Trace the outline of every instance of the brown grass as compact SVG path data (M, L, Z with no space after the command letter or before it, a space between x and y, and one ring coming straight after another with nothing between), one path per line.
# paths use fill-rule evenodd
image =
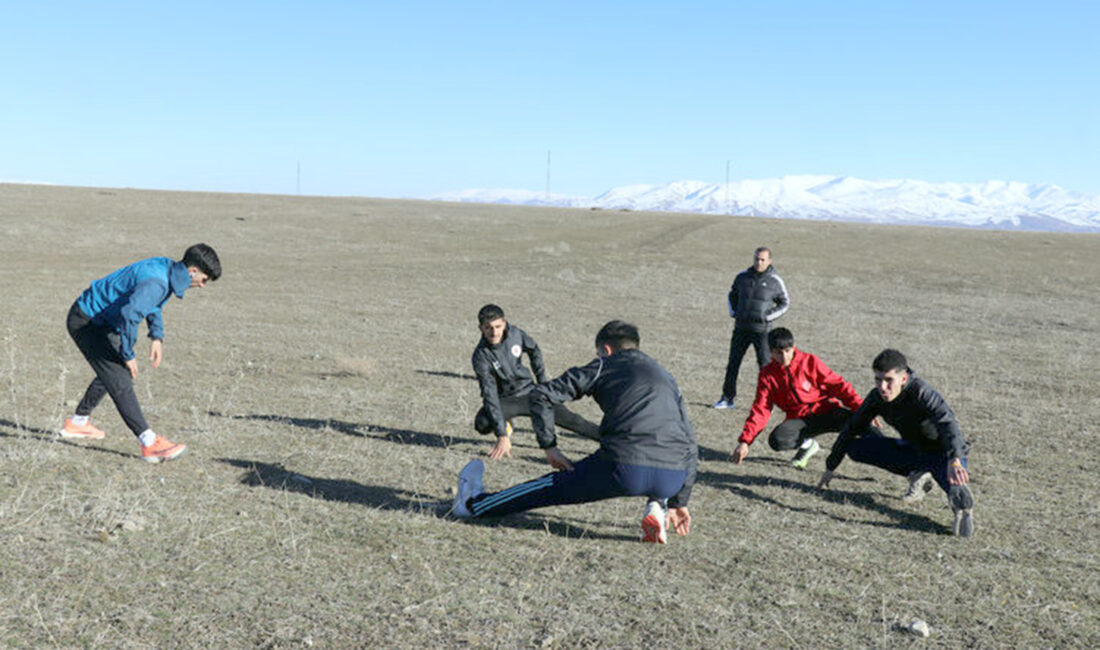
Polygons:
M0 185L0 568L0 645L22 647L325 647L400 646L541 647L1100 647L1095 442L1100 403L1098 341L1100 237L1038 234L376 200L202 194ZM642 503L631 500L549 509L483 526L444 518L458 469L489 447L470 427L479 396L469 368L478 306L493 300L540 342L553 374L590 359L594 331L612 317L638 323L644 348L676 376L689 402L702 453L693 535L658 549L636 543ZM847 461L827 497L813 492L823 459L798 473L761 441L740 468L725 461L747 411L717 412L704 407L718 397L730 327L723 300L730 281L760 243L771 246L794 303L783 323L864 393L871 387L869 361L883 346L899 347L953 405L971 442L978 536L968 541L950 537L950 511L939 492L915 507L900 503L903 480ZM87 446L58 440L51 433L73 408L91 374L64 331L64 313L89 281L145 255L174 255L198 240L217 247L226 269L223 279L166 306L165 364L155 372L144 362L136 387L154 429L190 445L187 457L163 466L146 465L109 401L94 415L109 439ZM528 426L521 420L514 459L488 464L487 485L498 488L546 471ZM932 638L917 640L899 629L913 617L930 623ZM561 447L572 456L587 454L594 443L564 435ZM752 361L747 359L740 386L743 404L752 395ZM582 401L577 410L597 418L595 405Z

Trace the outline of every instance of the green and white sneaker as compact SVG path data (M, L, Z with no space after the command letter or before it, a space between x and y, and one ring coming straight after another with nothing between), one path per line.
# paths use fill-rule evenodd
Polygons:
M792 459L790 463L792 467L799 469L806 469L810 458L820 450L820 446L815 439L809 438L801 445L797 453Z

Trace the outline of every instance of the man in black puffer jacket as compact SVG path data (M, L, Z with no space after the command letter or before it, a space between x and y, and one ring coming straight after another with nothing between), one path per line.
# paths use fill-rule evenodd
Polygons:
M734 408L738 373L744 354L751 344L755 349L759 368L763 368L770 360L770 352L767 341L771 323L785 313L789 306L789 297L784 283L772 266L771 251L766 247L758 247L754 253L754 262L752 266L738 274L732 284L728 297L729 313L736 320L731 339L728 362L721 397L712 407L719 409Z

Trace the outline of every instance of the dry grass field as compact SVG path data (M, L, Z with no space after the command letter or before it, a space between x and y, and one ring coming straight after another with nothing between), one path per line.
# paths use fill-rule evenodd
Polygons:
M767 648L1100 647L1100 525L1096 450L1100 400L1100 237L340 198L238 195L0 185L0 645L7 647L169 648L176 647L694 647ZM475 311L491 300L539 341L553 375L592 358L594 331L614 317L638 324L644 349L674 374L688 401L702 452L692 534L661 547L639 544L640 499L548 509L481 525L445 517L458 470L490 447L470 426L480 400L468 359L477 339ZM900 503L904 480L846 460L827 495L815 492L825 453L801 473L760 439L741 467L726 461L747 411L756 373L747 355L737 411L709 410L720 389L731 325L724 302L730 281L760 243L770 245L793 302L781 323L865 394L872 386L870 361L883 347L898 347L952 405L970 442L977 534L967 541L950 536L951 512L939 490L917 506ZM166 465L147 465L108 399L93 418L109 435L101 443L75 444L53 435L93 376L63 328L67 308L90 281L140 257L173 255L199 240L215 246L225 266L222 279L165 306L165 363L151 370L143 330L137 391L154 429L190 446L187 456ZM487 464L486 486L494 490L547 471L526 420L520 420L513 458ZM560 447L574 458L592 451L595 443L564 434ZM900 627L914 617L929 622L931 637L916 639ZM577 402L577 411L598 418L593 402Z

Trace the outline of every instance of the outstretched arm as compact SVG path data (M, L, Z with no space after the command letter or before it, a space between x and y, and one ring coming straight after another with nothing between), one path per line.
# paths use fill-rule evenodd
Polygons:
M577 399L589 393L603 366L603 359L596 359L585 366L571 368L559 377L548 382L537 384L528 395L532 423L540 448L547 449L556 446L556 437L554 429L554 405Z

